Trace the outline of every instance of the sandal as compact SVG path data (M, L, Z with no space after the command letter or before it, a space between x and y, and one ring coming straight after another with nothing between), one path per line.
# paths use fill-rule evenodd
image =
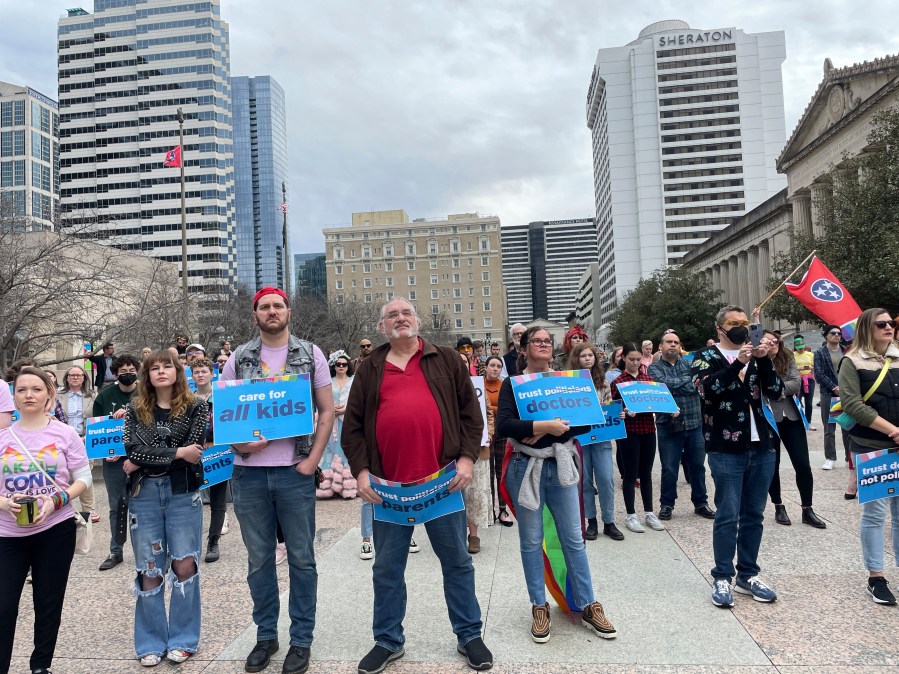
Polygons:
M498 520L503 526L507 527L511 527L514 523L509 513L505 508L501 508L498 516Z

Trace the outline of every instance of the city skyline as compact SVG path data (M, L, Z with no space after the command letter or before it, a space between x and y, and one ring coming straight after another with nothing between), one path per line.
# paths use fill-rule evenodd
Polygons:
M788 56L783 66L787 134L791 132L820 79L825 56L839 67L899 51L887 22L877 19L890 14L887 2L872 2L847 15L835 1L810 7L761 2L724 11L698 3L654 3L651 8L617 7L600 11L594 2L566 3L564 15L555 3L475 5L435 4L420 9L397 3L357 11L315 3L265 3L260 7L223 0L221 17L231 25L232 71L247 75L272 75L284 85L288 109L291 252L322 250L321 227L346 224L346 212L404 207L417 215L433 217L446 212L476 211L498 215L505 224L524 224L535 219L577 218L591 212L593 193L587 129L583 125L584 86L598 49L621 44L621 35L635 35L643 26L662 19L682 19L698 29L736 27L751 32L785 30ZM37 2L0 0L5 21L0 29L0 80L26 84L56 99L55 23L66 7ZM282 26L315 27L298 40L286 30L282 39L273 38L271 16L275 11ZM402 34L402 50L395 47L396 30Z

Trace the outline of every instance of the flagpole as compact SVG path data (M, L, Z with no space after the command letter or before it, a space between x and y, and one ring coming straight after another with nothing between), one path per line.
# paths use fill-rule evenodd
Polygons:
M188 299L187 243L186 211L185 190L185 174L184 137L183 133L184 117L183 110L179 107L177 110L177 117L179 124L179 149L181 204L181 226L182 248L182 262L181 266L182 280L182 297L184 304L184 309L186 312Z
M794 275L816 254L816 250L813 250L788 276L784 278L780 285L776 288L753 310L753 314L760 312L762 307L783 287L790 278Z
M285 290L288 296L291 297L291 292L290 265L288 247L287 219L286 196L286 183L282 180L282 208L283 218L282 243L284 259L285 281Z

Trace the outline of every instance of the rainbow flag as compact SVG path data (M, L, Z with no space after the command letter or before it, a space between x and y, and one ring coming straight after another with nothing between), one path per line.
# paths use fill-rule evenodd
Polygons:
M544 579L547 589L557 604L565 613L580 612L583 607L579 606L575 600L572 586L568 577L568 571L555 523L549 508L543 507L542 511L544 540L543 545L544 569ZM507 442L503 459L502 474L499 489L508 507L517 519L517 514L506 485L506 475L513 451L511 443ZM584 476L581 475L578 486L581 520L583 533L584 514L582 481ZM582 464L583 458L580 442L575 441Z

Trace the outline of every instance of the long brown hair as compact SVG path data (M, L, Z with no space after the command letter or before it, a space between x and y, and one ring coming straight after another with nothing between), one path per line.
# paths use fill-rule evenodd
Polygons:
M865 351L871 353L875 353L876 349L874 327L874 322L877 316L884 314L890 315L886 309L880 308L871 308L862 312L857 321L855 328L855 334L851 345L847 351L847 355Z
M786 348L784 341L771 331L765 330L762 334L769 335L777 341L778 347L778 353L772 359L775 370L779 376L786 376L790 368L790 364L793 360L793 355L791 351Z
M52 381L46 372L42 369L36 366L30 365L26 365L19 368L12 376L11 382L13 385L13 389L15 389L15 385L20 377L26 375L36 376L42 381L49 395L49 398L46 412L53 410L55 405L56 389L53 385ZM1 381L0 385L5 385Z
M184 369L177 357L173 356L168 349L155 351L145 358L139 371L136 389L130 402L141 422L149 426L153 420L153 412L157 401L155 389L150 382L149 368L158 363L172 363L176 370L176 378L173 386L171 400L170 418L184 414L195 397L189 388Z
M598 392L608 386L605 377L605 369L596 346L585 342L574 347L569 354L566 367L570 370L578 370L583 369L580 363L580 356L583 351L588 350L593 352L595 359L594 364L590 370L591 377Z

